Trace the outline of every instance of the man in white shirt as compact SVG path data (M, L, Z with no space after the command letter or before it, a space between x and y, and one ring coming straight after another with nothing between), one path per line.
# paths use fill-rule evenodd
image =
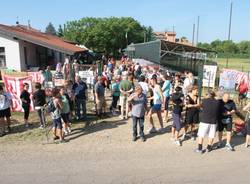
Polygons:
M146 78L145 80L145 76L141 75L143 76L140 76L140 80L139 84L142 88L143 91L142 91L147 97L148 89L149 91L148 83L145 82Z
M194 85L194 78L192 73L190 72L188 72L186 77L184 81L183 88L183 92L185 96L187 95L189 87L193 85Z

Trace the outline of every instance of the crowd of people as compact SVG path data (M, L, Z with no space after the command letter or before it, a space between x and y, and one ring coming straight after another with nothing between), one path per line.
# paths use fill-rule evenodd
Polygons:
M94 78L88 85L78 74L79 70L77 64L74 65L74 76L73 80L67 68L71 67L67 58L63 67L59 64L56 68L56 72L52 74L49 67L43 72L44 78L44 83L35 83L35 92L31 95L28 91L30 86L25 82L20 97L24 114L24 123L27 128L31 125L29 121L30 103L34 101L34 108L37 112L40 124L40 128L44 128L46 124L45 111L49 112L53 122L53 129L54 139L58 139L62 142L65 142L64 136L71 133L71 120L75 117L76 120L85 120L87 115L88 89L92 89L91 92L95 106L96 116L102 118L109 113L113 116L118 116L122 120L128 120L131 116L132 124L132 140L135 141L140 138L144 142L146 138L144 131L144 124L146 120L150 125L149 134L161 133L165 133L166 129L166 123L172 123L171 136L171 140L178 146L182 146L186 140L198 140L196 152L200 153L204 153L203 144L204 137L208 136L208 144L205 150L208 152L212 151L214 147L214 140L217 134L218 139L217 148L225 146L229 151L235 151L231 141L233 126L233 115L237 112L236 103L230 98L230 94L226 92L216 95L215 91L209 90L202 100L198 95L198 91L197 82L191 72L179 73L172 73L167 70L160 70L155 67L144 67L139 64L123 58L117 67L115 60L111 59L104 61L103 71L93 70ZM0 86L0 132L2 136L7 132L11 132L10 121L12 107L10 94L6 92L2 86ZM49 82L53 82L58 79L64 79L64 84L56 87L52 87L51 90L46 90ZM250 115L247 115L247 129L246 148L250 143ZM224 130L226 130L226 143L224 146L222 139ZM108 108L107 97L110 92L112 100ZM250 103L243 108L244 111L250 111ZM153 116L155 113L157 117L157 121ZM139 126L139 138L137 127Z

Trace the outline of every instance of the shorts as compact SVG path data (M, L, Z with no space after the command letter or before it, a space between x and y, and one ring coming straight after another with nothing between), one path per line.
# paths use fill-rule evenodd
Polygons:
M106 103L105 98L99 98L100 101L97 103L96 102L97 108L97 110L100 110L106 107Z
M185 120L187 121L184 121L188 124L194 124L192 123L197 124L199 123L199 112L198 111L196 112L191 112L187 111L186 115L186 119Z
M70 119L69 121L69 113L63 113L62 112L61 117L64 123L69 123Z
M239 94L239 99L243 100L244 99L246 98L246 94Z
M172 124L173 128L174 128L178 131L180 131L182 127L181 116L182 115L178 114L172 113L173 122L173 126Z
M62 128L62 123L61 118L57 118L59 119L53 119L53 127L55 128L62 129L63 127Z
M6 108L8 109L0 110L0 118L7 118L11 117L11 113L10 108Z
M233 124L231 120L231 122L226 124L222 123L222 121L219 121L218 126L218 131L221 132L222 132L225 128L227 132L231 132L232 130L232 126Z
M216 129L217 125L216 124L212 124L204 123L201 122L199 125L198 134L198 136L204 138L207 134L208 136L208 137L213 139L214 138L215 138L216 133Z
M169 105L170 97L165 97L165 99L164 110L168 111L169 109Z
M246 123L247 135L249 135L250 137L250 118Z
M154 112L161 111L161 104L154 104L151 108L152 111Z

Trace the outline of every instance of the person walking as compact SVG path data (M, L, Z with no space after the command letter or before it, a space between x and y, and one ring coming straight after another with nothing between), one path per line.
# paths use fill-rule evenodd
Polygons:
M20 98L22 102L22 107L24 111L24 123L27 129L30 126L32 125L28 123L28 121L30 110L30 106L31 102L30 93L28 92L29 88L29 84L28 83L24 83L23 87L23 91L21 93Z
M128 98L128 102L131 102L132 106L132 111L131 111L133 126L133 141L136 141L137 139L137 126L139 123L140 131L140 137L143 142L146 140L144 134L144 127L145 113L147 110L147 98L145 94L143 93L142 92L142 87L139 85L135 87L135 93L131 94Z
M202 100L201 107L202 109L200 118L200 122L198 132L198 147L195 151L198 153L204 153L203 149L203 141L206 135L208 135L209 139L208 138L207 152L213 151L212 150L213 142L216 134L216 130L218 122L219 116L219 104L218 100L215 99L215 94L213 91L209 90L207 94L205 99Z
M218 124L218 137L219 141L217 147L217 148L221 148L222 146L222 138L223 130L226 129L227 133L226 144L226 148L231 151L235 151L233 147L231 145L232 130L233 124L233 116L232 116L236 111L236 105L234 101L230 99L230 97L229 93L224 93L223 97L220 101L219 99L220 105L219 109L220 111L219 117L220 117Z
M153 97L148 98L151 99L153 99L153 105L150 110L148 114L149 120L152 127L151 128L149 131L149 133L155 133L157 132L156 128L155 127L152 116L155 112L156 113L158 118L159 122L161 128L158 131L159 132L161 133L164 132L163 123L163 121L161 113L161 109L164 98L163 95L160 85L157 84L157 79L156 77L152 77L151 82L151 87L153 91Z
M33 95L33 98L35 110L36 110L39 118L40 124L40 128L45 128L45 121L44 106L46 103L46 97L45 90L41 89L41 84L37 82L35 85L35 91Z

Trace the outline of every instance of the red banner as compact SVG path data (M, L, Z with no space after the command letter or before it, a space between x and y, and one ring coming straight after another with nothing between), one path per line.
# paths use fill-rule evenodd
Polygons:
M20 97L21 93L23 89L23 85L24 83L28 83L30 87L29 89L30 97L32 99L32 76L22 77L13 77L4 75L3 78L4 83L6 90L7 91L11 94L12 98L13 105L13 109L14 111L23 112L22 103ZM32 100L31 99L31 104L30 109L32 111L34 110L33 105L33 104Z
M32 82L38 82L42 84L42 83L44 80L43 76L42 75L40 72L28 72L28 76L31 76L32 78Z

